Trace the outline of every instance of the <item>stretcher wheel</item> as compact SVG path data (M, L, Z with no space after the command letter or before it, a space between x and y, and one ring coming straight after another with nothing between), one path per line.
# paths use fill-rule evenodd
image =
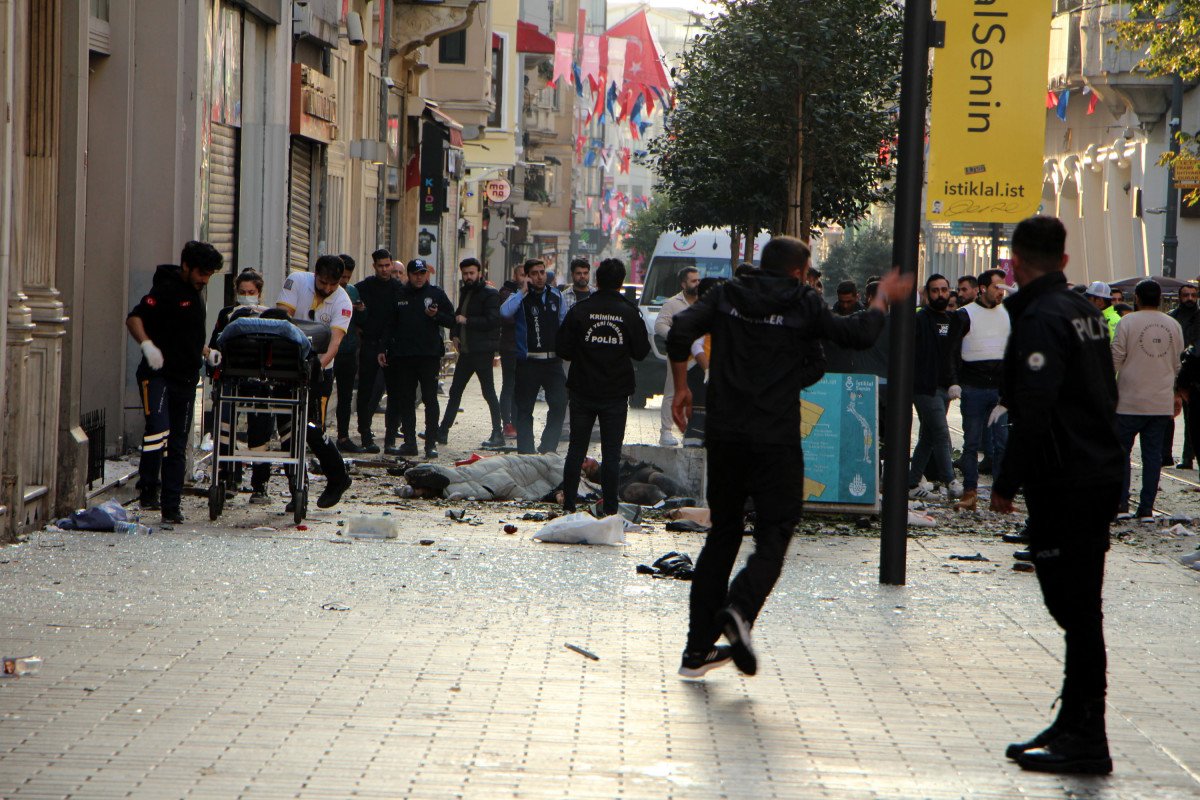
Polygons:
M294 524L299 525L305 517L307 512L308 496L308 491L305 489L293 495L294 504L293 511Z
M216 521L222 512L225 500L226 488L224 480L219 480L210 486L208 495L209 503L209 516L212 521Z

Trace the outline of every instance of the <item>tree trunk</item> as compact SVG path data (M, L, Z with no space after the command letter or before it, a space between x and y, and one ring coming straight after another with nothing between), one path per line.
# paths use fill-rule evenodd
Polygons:
M807 240L808 234L804 226L802 210L803 202L803 178L806 170L805 163L805 145L804 114L805 94L797 91L795 105L797 132L794 155L789 164L789 173L787 199L787 206L783 228L785 234Z
M744 254L742 260L747 263L753 263L754 247L754 242L757 236L758 230L756 225L749 225L746 231L746 236L744 244Z
M737 225L732 225L730 231L731 240L730 245L730 263L731 273L736 270L738 263L738 258L740 250L740 244L739 231Z
M813 224L813 206L812 201L813 195L815 167L811 159L804 159L802 178L800 203L800 226L798 236L806 243L810 243Z

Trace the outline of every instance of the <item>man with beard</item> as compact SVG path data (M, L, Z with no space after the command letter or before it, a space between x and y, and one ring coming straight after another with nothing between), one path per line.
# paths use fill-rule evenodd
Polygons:
M497 290L483 283L480 261L469 256L461 262L462 289L454 325L451 330L452 342L458 354L444 416L439 429L439 443L447 444L449 432L454 423L465 388L471 377L477 376L482 394L490 409L492 429L491 436L481 444L482 447L499 448L505 445L499 405L494 386L493 364L500 338L500 300Z
M963 275L958 278L957 285L957 291L960 307L964 307L976 301L982 288L982 275L978 279L972 275Z
M564 303L568 311L578 302L591 296L590 279L591 266L587 259L581 258L574 258L570 265L571 285L563 293Z
M959 367L962 337L969 331L969 319L948 310L950 291L949 281L939 273L928 277L925 287L926 304L916 312L915 361L913 399L920 425L918 439L912 455L909 475L910 497L921 499L931 497L935 490L921 480L932 461L932 478L945 485L952 498L961 497L962 483L954 479L947 415L949 401L960 398Z
M1007 436L1003 407L999 405L1004 351L1010 331L1009 315L1003 307L1005 273L1001 270L987 270L979 276L977 299L961 311L969 320L968 332L961 338L961 390L960 407L963 421L964 439L962 460L964 481L962 499L954 506L958 510L976 510L979 467L977 455L983 443L985 430L992 429L993 465L1002 463Z
M654 331L661 351L665 346L665 340L671 328L673 317L696 302L700 279L699 272L695 267L683 267L678 274L680 292L665 301L655 321ZM668 369L665 381L662 405L660 413L660 445L671 447L680 444L673 432L673 418L671 408L675 390L671 371Z
M374 274L357 283L356 288L364 308L359 317L360 336L357 405L357 420L360 437L359 451L365 453L380 453L379 447L374 441L371 426L376 407L375 390L377 378L381 369L379 357L383 351L390 333L388 325L401 283L396 278L396 269L388 250L381 248L371 253ZM389 406L400 402L388 391ZM386 429L386 435L394 439L397 431ZM387 385L388 367L382 367ZM389 385L395 385L394 376Z
M1200 309L1198 303L1199 288L1193 284L1186 284L1179 289L1179 306L1168 314L1180 324L1183 331L1183 346L1200 348ZM1194 453L1191 434L1199 423L1194 419L1196 409L1200 409L1200 399L1193 399L1185 401L1183 410L1184 440L1181 462L1175 465L1177 469L1192 470L1194 465ZM1174 434L1173 427L1167 442L1167 455L1169 456Z

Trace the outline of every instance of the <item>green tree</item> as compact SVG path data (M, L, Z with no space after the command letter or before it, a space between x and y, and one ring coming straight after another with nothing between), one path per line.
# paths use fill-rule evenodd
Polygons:
M1185 82L1200 78L1200 0L1133 0L1129 4L1129 18L1116 26L1118 34L1125 45L1134 49L1147 49L1141 64L1150 74L1158 76L1178 73Z
M669 229L672 224L670 217L672 209L672 202L667 194L655 194L647 207L643 208L629 219L629 230L623 241L624 248L631 253L635 253L647 259L652 255L660 235Z
M671 222L686 232L702 226L729 227L750 236L762 229L792 232L805 238L820 225L858 220L872 204L889 198L890 165L879 158L881 145L895 136L901 29L900 6L892 0L725 0L724 13L710 20L685 54L677 78L677 105L667 116L664 133L650 144L650 161L673 204Z
M834 292L838 283L846 280L853 280L861 293L865 288L868 277L885 274L892 264L892 231L876 225L870 225L860 228L848 228L844 239L832 247L820 267L822 271L822 282L828 292Z

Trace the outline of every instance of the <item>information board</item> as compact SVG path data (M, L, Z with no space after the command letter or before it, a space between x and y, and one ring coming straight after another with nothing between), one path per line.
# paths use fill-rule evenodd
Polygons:
M801 393L801 428L805 465L804 499L806 510L877 512L879 508L878 379L875 375L830 373Z

